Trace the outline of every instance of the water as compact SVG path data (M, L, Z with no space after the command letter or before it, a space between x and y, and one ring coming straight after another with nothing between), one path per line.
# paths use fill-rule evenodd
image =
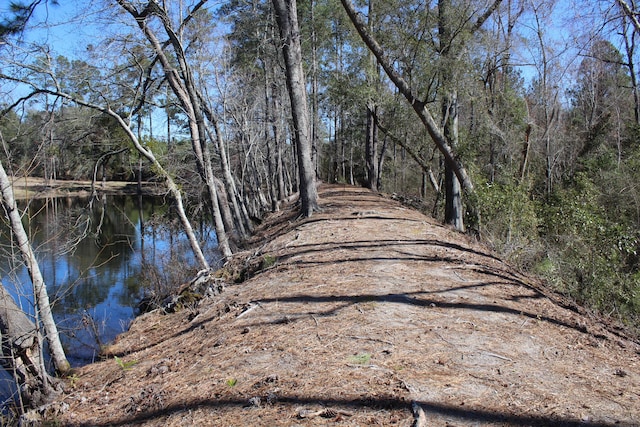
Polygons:
M136 305L145 291L145 286L157 287L173 280L188 280L189 267L196 268L189 245L167 200L159 197L111 196L101 199L57 198L30 201L24 220L36 252L49 294L65 351L73 367L94 361L99 355L101 345L107 344L126 329L136 314ZM30 314L34 314L31 284L26 268L22 267L15 249L11 255L6 225L0 237L0 244L6 255L0 259L0 269L3 284L16 298L23 309ZM221 257L215 249L217 244L214 230L204 220L197 225L199 239L212 265ZM144 281L151 271L156 280Z

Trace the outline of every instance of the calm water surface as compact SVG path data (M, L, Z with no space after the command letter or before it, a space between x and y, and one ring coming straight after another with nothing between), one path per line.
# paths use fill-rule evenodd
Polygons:
M141 272L155 266L156 277L161 280L171 277L173 271L185 272L188 266L195 266L187 240L180 230L180 225L166 199L156 197L111 196L99 199L57 198L30 201L25 219L53 305L53 310L69 360L75 366L91 362L98 356L100 345L109 343L118 334L124 331L137 313L135 307L144 292ZM27 271L11 253L7 244L8 234L3 234L0 238L6 255L0 259L2 282L16 297L26 312L33 314L31 285ZM216 250L216 232L203 220L199 225L198 234L212 266L220 257Z

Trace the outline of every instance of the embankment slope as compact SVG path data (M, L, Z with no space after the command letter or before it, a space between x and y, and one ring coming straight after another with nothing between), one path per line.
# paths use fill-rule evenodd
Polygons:
M257 232L254 249L238 256L234 264L247 277L243 283L226 283L224 292L173 314L149 313L136 320L128 331L108 350L120 360L110 359L81 368L62 399L71 407L57 419L65 425L110 426L142 424L156 426L210 425L215 426L413 425L415 412L428 426L462 425L640 425L640 346L554 296L533 279L519 274L486 248L415 211L363 189L323 185L320 190L322 211L309 219L297 219L291 206L270 217Z

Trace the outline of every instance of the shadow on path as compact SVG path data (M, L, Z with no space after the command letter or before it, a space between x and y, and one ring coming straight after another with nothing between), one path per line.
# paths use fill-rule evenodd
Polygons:
M436 402L417 402L425 412L427 420L432 416L444 416L454 421L461 422L494 423L510 426L557 426L576 427L585 425L584 421L576 419L544 415L525 415L491 411L481 408ZM356 399L325 399L318 397L294 396L279 396L272 406L289 409L293 412L300 406L309 405L354 411L361 410L406 410L408 419L412 416L411 403L401 398L380 398L376 397ZM199 409L230 410L237 410L244 407L248 411L259 411L260 407L250 407L247 399L202 399L197 401L176 403L158 410L144 412L133 415L111 420L102 424L76 424L80 426L122 426L153 421L176 414L185 413ZM615 422L600 422L594 421L587 424L592 427L630 427L631 424Z
M255 301L260 304L273 303L298 303L302 304L317 303L342 303L341 307L325 312L311 313L323 316L332 315L336 312L350 305L374 301L404 304L427 308L439 308L465 310L472 310L482 312L504 313L516 316L524 316L529 318L547 322L562 327L573 329L582 333L588 333L587 329L582 325L570 323L537 313L514 309L497 304L477 304L466 302L448 302L437 299L421 298L420 296L428 294L431 292L411 292L399 294L371 294L349 295L330 295L324 296L304 295L282 296L275 298L268 298ZM486 283L482 285L473 286L490 286L496 283ZM533 295L529 298L541 298L537 295Z

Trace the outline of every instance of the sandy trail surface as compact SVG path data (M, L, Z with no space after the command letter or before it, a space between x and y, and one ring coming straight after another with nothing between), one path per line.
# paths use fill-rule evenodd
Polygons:
M217 281L225 290L170 315L156 311L143 315L107 350L111 358L79 369L77 376L67 381L67 392L62 399L70 408L55 418L65 425L242 426L394 426L427 425L431 426L640 425L640 346L619 331L545 289L537 280L518 273L485 247L411 209L363 189L338 186L322 186L320 192L322 211L309 219L298 219L292 206L270 217L257 232L252 249L237 255ZM237 284L231 278L240 276L245 280Z

